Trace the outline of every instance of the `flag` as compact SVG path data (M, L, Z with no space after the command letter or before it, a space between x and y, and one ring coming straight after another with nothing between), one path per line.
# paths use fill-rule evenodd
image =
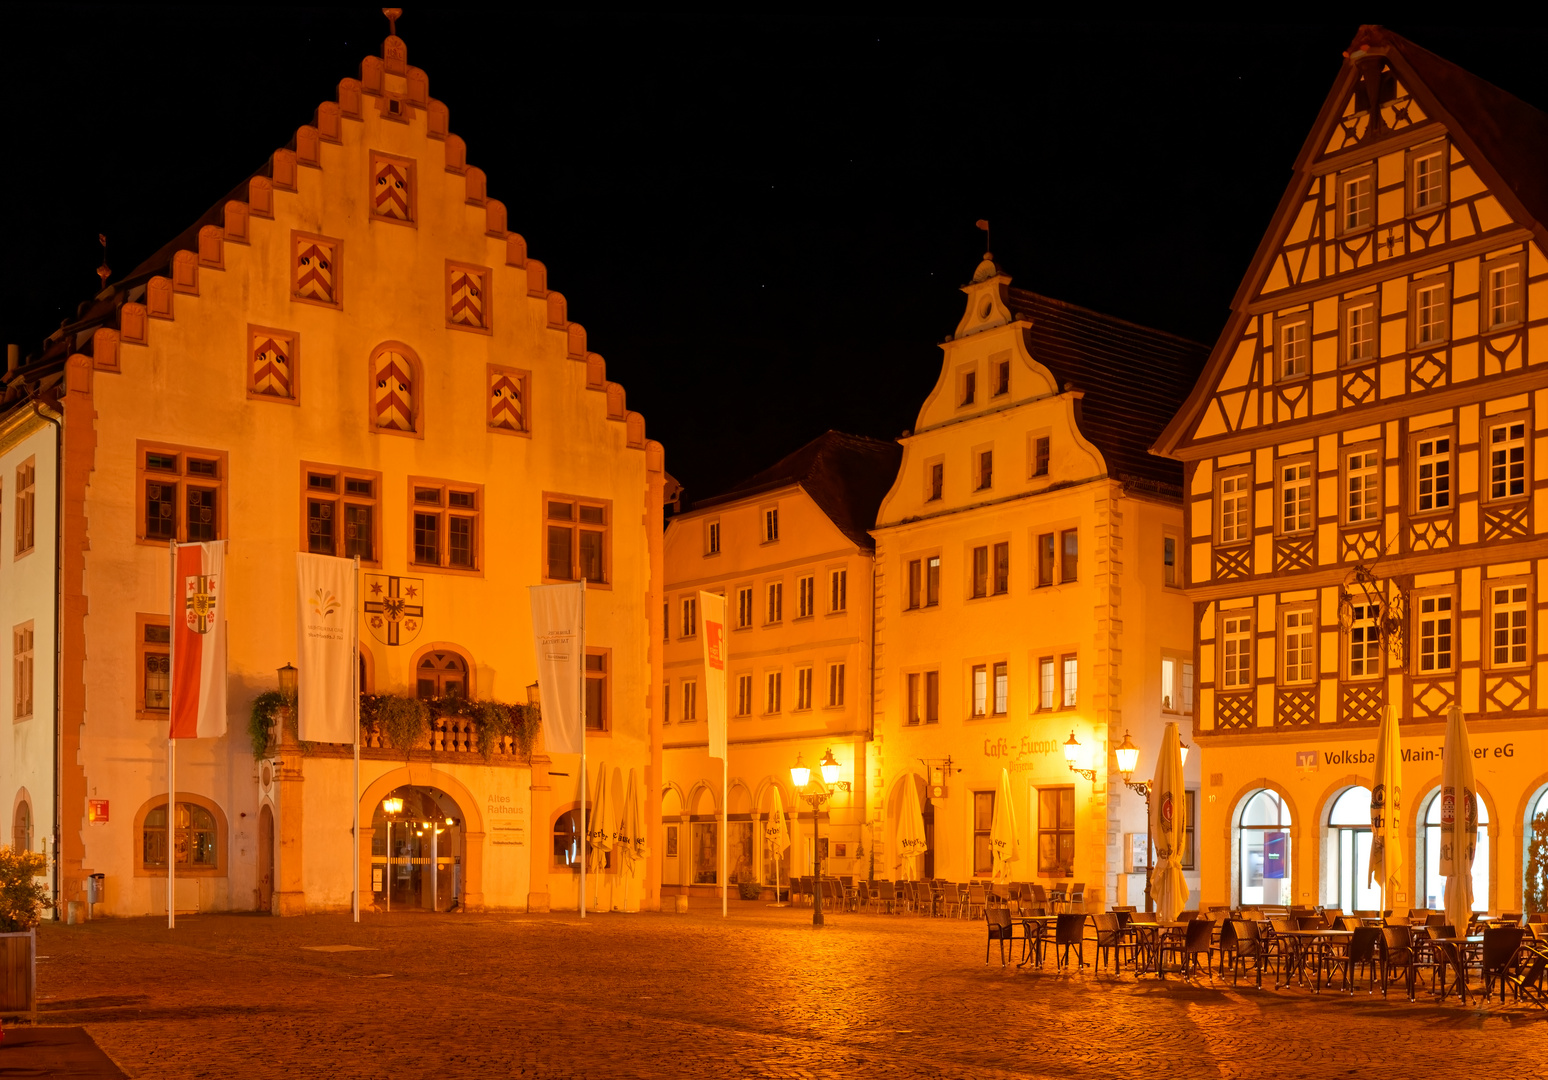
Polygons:
M702 635L705 665L705 691L708 726L708 755L725 761L727 752L726 651L725 617L726 601L724 596L700 591L699 602L702 614Z
M581 753L583 748L581 683L585 651L584 617L585 583L529 586L532 612L533 635L543 723L547 748L551 753Z
M177 546L174 594L182 597L182 611L173 613L174 633L173 679L169 739L219 737L226 733L226 614L224 568L225 541Z
M1382 890L1383 907L1390 882L1397 879L1403 863L1402 836L1400 816L1402 775L1398 723L1390 703L1385 710L1377 738L1374 782L1371 791L1370 811L1372 831L1371 848L1368 865L1368 885L1373 884Z
M357 733L354 675L357 662L352 620L357 619L357 581L355 560L307 553L297 553L297 577L298 733L301 740L332 743L355 743Z

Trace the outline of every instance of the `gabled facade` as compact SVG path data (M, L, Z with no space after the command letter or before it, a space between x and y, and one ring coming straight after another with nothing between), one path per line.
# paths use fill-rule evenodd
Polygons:
M865 877L870 871L864 824L872 671L873 544L867 529L896 472L901 450L893 443L830 431L754 476L670 519L665 533L666 589L662 715L665 770L663 890L686 895L716 893L722 809L727 816L729 880L776 884L813 871L812 808L797 797L788 772L798 756L813 768L831 748L847 785L823 808L821 848L827 851L824 873ZM722 594L727 600L728 764L708 758L699 591ZM778 858L766 845L766 830L776 789L793 834L791 848Z
M868 819L876 823L876 877L895 878L916 871L958 882L991 876L988 835L1003 769L1008 771L1022 851L1010 877L1060 887L1084 882L1087 904L1144 903L1145 802L1122 785L1113 752L1127 733L1142 749L1140 780L1153 770L1164 720L1176 718L1189 738L1192 662L1187 603L1175 572L1182 536L1181 469L1145 452L1203 362L1200 345L1017 288L987 254L967 286L964 316L944 346L940 376L903 443L900 471L876 518L876 673ZM895 846L903 791L916 785L931 849L922 867L906 867ZM1073 733L1093 780L1069 771L1063 748Z
M1510 910L1521 901L1522 837L1546 787L1548 658L1543 649L1548 454L1548 116L1389 31L1362 27L1295 163L1294 176L1235 298L1231 317L1194 391L1155 447L1185 467L1186 571L1199 666L1197 735L1204 755L1204 901L1379 906L1364 884L1375 729L1385 708L1400 717L1406 761L1400 813L1408 836L1405 888L1387 897L1388 907L1439 907L1437 790L1444 714L1455 703L1469 718L1488 837L1474 878L1477 907Z
M410 601L395 629L368 602L359 614L361 685L366 693L524 702L535 675L526 586L586 578L590 762L605 762L618 807L631 769L649 791L661 784L658 725L650 722L659 684L663 454L633 411L508 218L395 35L264 166L163 251L95 297L37 353L7 370L0 426L8 533L13 477L25 460L36 463L37 541L28 554L4 552L0 604L9 631L32 626L31 714L17 717L0 766L4 808L30 800L32 829L56 832L59 900L82 902L88 874L105 874L104 914L165 912L168 852L179 864L179 909L346 910L351 903L351 768L348 746L300 746L282 723L257 761L248 736L248 707L295 655L295 552L358 556L367 581ZM481 751L475 725L456 717L439 720L415 749L396 751L379 725L364 724L360 801L362 906L534 908L574 906L579 762L496 737ZM168 540L228 542L228 735L179 747L177 806L167 819ZM602 902L656 904L659 862L648 860L629 890L599 874ZM382 799L405 792L404 814L389 848ZM52 514L57 430L63 514Z

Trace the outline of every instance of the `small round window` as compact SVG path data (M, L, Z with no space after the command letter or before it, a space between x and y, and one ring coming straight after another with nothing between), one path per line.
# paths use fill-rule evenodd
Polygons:
M990 315L993 308L992 299L986 296L981 306L980 315L980 319L987 319Z

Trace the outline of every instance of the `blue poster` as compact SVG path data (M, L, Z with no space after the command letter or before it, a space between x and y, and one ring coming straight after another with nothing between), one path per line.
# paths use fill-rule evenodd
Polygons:
M1263 878L1283 880L1288 876L1288 858L1289 834L1285 832L1267 832L1264 838L1264 855Z

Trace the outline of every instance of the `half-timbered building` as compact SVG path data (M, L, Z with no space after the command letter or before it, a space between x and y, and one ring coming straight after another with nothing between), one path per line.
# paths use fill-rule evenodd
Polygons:
M1199 667L1197 741L1203 749L1203 900L1377 907L1365 874L1375 730L1386 708L1401 719L1406 886L1386 898L1394 908L1439 906L1439 754L1446 710L1458 704L1470 723L1486 835L1475 872L1476 907L1520 910L1523 838L1548 786L1548 652L1548 519L1548 115L1396 34L1371 26L1360 29L1296 162L1293 177L1234 299L1231 316L1193 393L1155 447L1185 464L1187 573Z

